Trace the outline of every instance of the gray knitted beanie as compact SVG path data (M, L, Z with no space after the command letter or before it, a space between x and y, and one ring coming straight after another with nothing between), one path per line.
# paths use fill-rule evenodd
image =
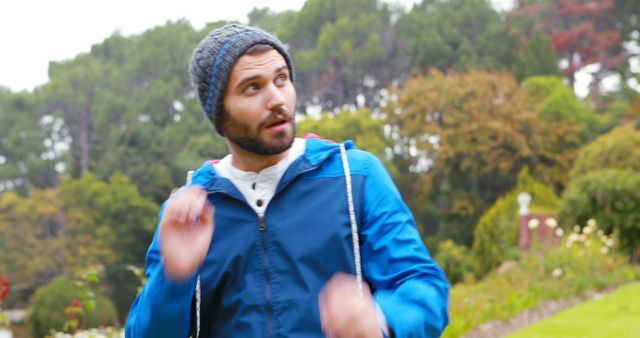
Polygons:
M213 124L219 134L223 135L221 127L224 94L233 66L246 50L257 44L265 44L270 45L282 55L288 65L291 80L295 81L295 69L291 58L284 45L274 36L257 28L236 24L228 24L209 33L207 37L203 39L195 49L190 62L190 73L193 86L197 93L205 114Z

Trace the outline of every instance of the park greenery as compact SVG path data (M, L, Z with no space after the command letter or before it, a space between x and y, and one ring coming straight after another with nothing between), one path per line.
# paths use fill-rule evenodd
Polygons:
M253 8L246 23L271 31L289 46L297 67L298 135L312 133L340 142L348 139L383 159L415 217L425 243L452 281L452 324L445 335L454 338L487 321L508 318L545 300L569 297L639 279L640 249L640 71L632 65L640 59L640 2L619 0L519 0L507 11L497 11L488 0L423 0L410 8L379 0L307 0L300 11L274 12L268 8ZM174 188L183 185L186 172L227 153L226 143L206 120L192 90L187 69L193 48L209 31L228 22L211 22L200 30L180 19L129 37L117 32L72 59L50 61L49 82L30 91L14 92L0 86L0 275L11 281L11 292L2 296L2 308L29 309L28 326L33 337L43 337L56 330L72 332L101 325L122 326L140 286L145 254L154 234L159 208ZM518 214L516 196L524 190L533 195L532 213L556 215L565 242L559 247L521 252L518 247ZM580 74L588 73L587 96L577 96Z

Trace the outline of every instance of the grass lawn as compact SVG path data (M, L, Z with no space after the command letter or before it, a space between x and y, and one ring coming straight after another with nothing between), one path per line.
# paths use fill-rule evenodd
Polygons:
M613 293L602 298L586 302L575 306L539 322L509 336L511 338L558 337L603 338L610 337L615 338L640 337L640 283L634 283L620 288Z

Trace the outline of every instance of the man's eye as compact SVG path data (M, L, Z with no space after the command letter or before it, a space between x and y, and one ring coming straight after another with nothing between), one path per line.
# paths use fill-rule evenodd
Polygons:
M247 94L251 94L257 92L259 88L258 85L254 84L251 84L246 87L245 86L244 92Z
M285 84L288 80L288 78L284 73L276 78L276 83L279 84Z

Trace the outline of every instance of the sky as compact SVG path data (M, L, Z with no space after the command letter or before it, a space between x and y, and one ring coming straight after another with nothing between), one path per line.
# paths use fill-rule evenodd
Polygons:
M306 0L233 0L229 1L209 0L120 0L102 1L80 0L5 0L0 5L0 85L7 87L13 91L30 90L49 81L47 73L49 62L72 59L78 54L89 51L91 46L101 42L117 31L126 36L142 33L146 30L164 24L169 20L188 19L196 29L201 29L208 22L220 20L236 20L247 23L247 15L253 7L267 7L277 12L289 9L300 10ZM386 0L400 3L409 8L418 0ZM508 5L511 0L492 0L500 8Z

